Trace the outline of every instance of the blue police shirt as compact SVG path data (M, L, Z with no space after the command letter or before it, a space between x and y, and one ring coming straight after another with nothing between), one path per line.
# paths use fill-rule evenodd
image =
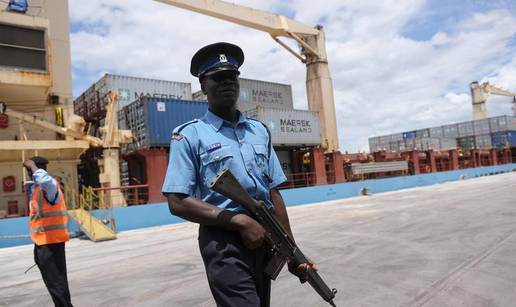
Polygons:
M170 152L168 168L162 189L163 194L174 193L182 193L199 198L220 208L243 213L244 207L209 189L208 184L221 169L228 167L249 194L271 206L270 190L287 180L272 146L269 134L265 126L259 121L244 117L240 112L238 122L234 124L223 119L208 110L202 119L187 123L175 128L170 147Z
M45 192L47 199L52 205L57 203L59 197L58 188L57 184L55 179L48 174L44 169L37 169L33 174L33 182L29 189L28 198L31 200L33 191L34 191L35 185L39 185L41 189Z

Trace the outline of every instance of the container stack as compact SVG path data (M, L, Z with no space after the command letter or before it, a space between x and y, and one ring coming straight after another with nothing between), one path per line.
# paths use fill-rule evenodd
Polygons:
M192 99L191 84L188 83L142 78L110 74L106 74L91 86L74 101L74 113L82 117L88 122L97 122L105 117L108 91L117 91L119 95L119 110L134 101L145 97L149 98L172 99L183 99L188 100Z
M383 150L399 152L414 150L422 151L431 150L441 151L459 148L463 150L480 149L487 149L501 147L516 147L516 117L504 115L496 117L465 122L394 134L369 138L369 142L370 152L375 152Z

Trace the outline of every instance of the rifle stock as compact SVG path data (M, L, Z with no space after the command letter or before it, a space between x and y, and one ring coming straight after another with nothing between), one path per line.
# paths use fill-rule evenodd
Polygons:
M266 272L271 279L275 279L280 272L286 262L291 260L299 264L308 262L307 258L303 254L281 224L265 205L262 201L259 201L250 196L234 176L229 169L222 169L209 184L210 188L241 205L251 213L253 217L263 226L267 233L267 241L271 248L272 253L272 257L266 268ZM329 288L320 276L315 270L308 269L302 280L306 280L323 299L333 306L337 306L332 302L338 290Z

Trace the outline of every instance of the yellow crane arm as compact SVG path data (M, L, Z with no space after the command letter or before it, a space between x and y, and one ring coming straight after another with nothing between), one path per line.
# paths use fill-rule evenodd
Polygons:
M320 36L321 32L317 29L283 16L255 9L218 0L154 0L167 4L209 16L235 23L240 25L262 31L270 34L274 40L305 64L307 59L293 50L286 44L277 38L281 36L291 38L298 42L304 48L304 52L311 54L321 61L326 61L325 56L325 52L322 53L317 50L318 48L308 43L306 37L315 37Z
M81 131L76 130L66 127L61 127L54 124L38 118L33 115L27 115L23 113L7 108L7 104L0 102L0 113L6 114L7 116L15 118L23 122L30 123L49 130L59 133L63 135L72 137L76 139L84 140L88 142L93 146L97 147L102 145L103 143L101 139L85 134Z
M516 96L516 94L498 87L491 85L487 82L484 82L482 85L483 91L487 94L491 94L505 96L512 97Z
M228 21L271 34L273 37L280 36L290 37L290 33L302 35L317 35L319 31L300 22L278 15L267 12L246 7L217 0L155 0L160 2L185 9Z

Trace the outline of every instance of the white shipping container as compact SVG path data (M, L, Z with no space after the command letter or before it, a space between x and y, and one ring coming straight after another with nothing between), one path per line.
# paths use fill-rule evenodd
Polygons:
M440 139L440 150L442 151L456 149L457 147L457 142L455 138L444 138Z
M389 144L391 142L392 138L392 136L391 135L387 135L385 136L380 136L379 139L381 144Z
M170 81L118 75L109 74L105 74L102 78L95 83L75 100L74 104L84 103L88 117L96 117L104 111L107 103L107 95L109 91L114 90L119 93L118 110L134 101L143 97L191 100L192 98L191 83Z
M391 140L394 141L402 141L404 140L403 135L403 133L395 133L397 134L392 134L391 136Z
M489 134L491 132L490 128L489 119L479 119L481 120L477 120L473 121L474 130L474 134L477 135Z
M492 133L499 132L508 131L512 131L516 130L516 117L504 115L505 116L501 116L490 118L489 120L491 131Z
M430 137L429 130L430 129L420 129L422 130L417 130L416 133L416 138L426 138Z
M265 107L285 109L293 109L293 102L291 85L269 82L265 81L240 78L240 95L237 104L237 108L242 111L250 110L258 106Z
M410 151L418 149L416 147L416 139L409 139L411 140L406 140L405 143L405 147L407 151Z
M318 112L307 111L303 110L293 110L273 108L257 107L253 109L245 111L244 114L252 118L256 118L268 126L272 136L272 143L275 145L320 145L322 140L319 116Z
M486 134L482 135L476 135L475 138L475 143L477 148L480 149L488 149L492 148L492 139L490 134Z
M431 138L442 138L443 136L443 127L441 126L439 127L437 127L429 128L429 134Z
M193 93L192 96L192 100L197 101L207 101L207 96L201 91L203 90L199 90L199 91Z
M419 138L415 140L415 147L416 149L421 151L434 150L439 150L440 148L440 143L438 138Z
M458 124L458 136L460 137L471 136L475 134L474 131L474 126L472 121L468 121L470 122L463 122Z
M459 136L458 131L458 125L456 124L452 124L450 125L446 125L442 126L443 130L443 137L446 138L456 138Z

